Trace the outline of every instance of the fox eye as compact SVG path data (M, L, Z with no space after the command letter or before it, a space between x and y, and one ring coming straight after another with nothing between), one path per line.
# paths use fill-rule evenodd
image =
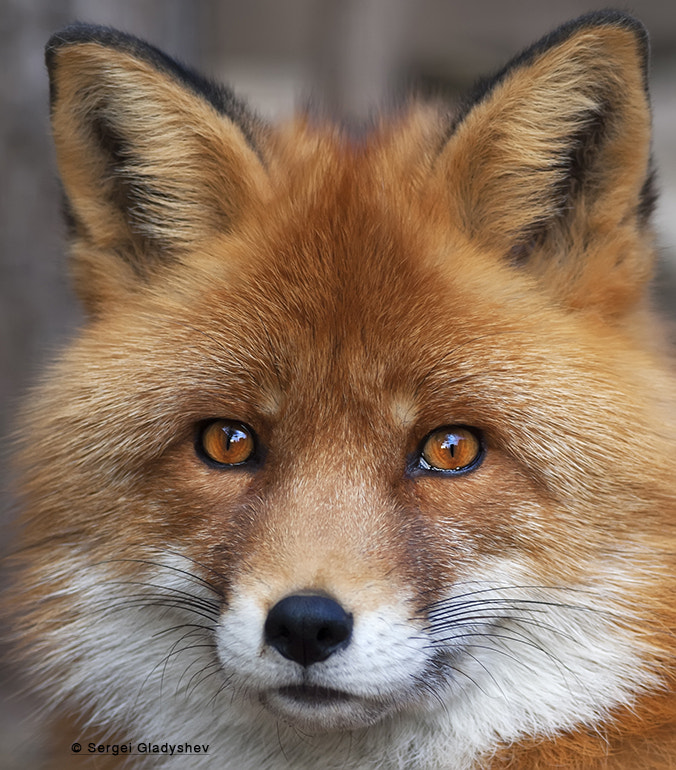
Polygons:
M242 465L253 458L255 451L255 444L253 431L245 424L235 421L223 419L219 419L210 422L203 428L199 438L199 447L207 458L221 465L230 466Z
M477 432L464 426L449 426L436 429L425 438L419 457L419 468L423 470L456 473L471 470L479 464L483 456L483 447Z

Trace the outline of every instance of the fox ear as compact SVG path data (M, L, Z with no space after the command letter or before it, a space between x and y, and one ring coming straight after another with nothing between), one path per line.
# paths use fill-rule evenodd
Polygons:
M211 235L231 230L262 189L265 173L257 145L264 133L262 126L231 93L184 68L157 49L137 39L110 29L76 24L51 37L45 53L51 84L51 114L59 167L66 196L66 211L72 233L76 284L91 310L108 296L139 280L147 280L161 262L168 261Z
M518 56L491 80L479 84L472 100L458 118L438 160L437 170L450 197L453 218L471 239L504 258L526 266L574 307L598 303L605 311L621 313L640 296L652 269L652 250L645 230L654 198L650 168L650 113L647 85L648 44L645 29L632 18L616 12L593 13L565 25Z

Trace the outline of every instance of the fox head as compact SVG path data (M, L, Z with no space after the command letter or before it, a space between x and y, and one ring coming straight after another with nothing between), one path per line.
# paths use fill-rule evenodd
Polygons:
M654 255L649 216L652 199L646 35L639 23L618 13L583 16L536 44L475 90L454 116L418 103L383 122L359 142L310 115L276 129L264 123L228 91L209 83L145 43L112 30L76 25L53 37L48 47L53 127L69 225L74 280L89 316L86 325L27 403L21 459L27 545L19 577L23 643L54 698L78 701L104 730L120 725L134 737L170 728L222 742L219 767L278 767L282 750L294 767L397 767L465 767L502 749L506 758L530 741L540 753L565 743L591 755L672 717L665 704L674 616L674 387L646 296Z

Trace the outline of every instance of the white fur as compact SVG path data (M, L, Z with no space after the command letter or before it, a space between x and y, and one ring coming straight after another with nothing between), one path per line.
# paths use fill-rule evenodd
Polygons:
M71 695L94 708L94 722L119 732L120 723L129 727L120 737L132 742L209 744L209 755L191 755L188 766L197 770L368 769L469 770L500 741L515 741L527 735L549 735L581 723L592 726L617 704L628 703L645 687L656 685L642 664L632 639L610 610L620 608L619 600L586 587L575 590L530 588L526 568L505 558L486 565L449 590L447 611L455 612L455 624L443 630L438 624L444 609L433 610L429 623L409 618L407 597L396 597L377 610L360 614L357 605L352 644L323 662L309 667L306 681L348 692L368 703L374 699L385 704L381 721L368 727L324 733L308 729L307 714L298 714L299 725L286 724L260 703L259 693L302 680L302 668L263 644L264 611L260 592L236 592L229 607L207 620L178 607L129 606L135 594L182 596L181 591L211 602L215 597L203 584L185 574L196 566L178 555L165 555L160 565L138 580L148 585L119 584L108 565L90 566L82 556L61 567L69 572L74 608L82 611L81 619L64 625L50 642L52 653L44 658L45 677L62 676L55 700ZM424 674L432 654L444 649L453 659L442 682ZM622 592L622 570L609 565L607 574L598 576L600 585L615 585L618 597ZM148 757L148 763L186 768L186 756L170 757ZM323 715L327 719L359 718L362 707L346 705L340 713ZM275 706L292 719L295 709L278 701ZM178 627L192 622L208 628Z

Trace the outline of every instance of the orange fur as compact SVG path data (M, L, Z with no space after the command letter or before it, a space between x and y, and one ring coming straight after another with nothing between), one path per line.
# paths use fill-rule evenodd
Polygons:
M676 382L660 324L645 298L655 255L646 215L650 118L644 83L644 42L635 21L612 15L588 16L518 59L451 124L435 109L416 104L356 145L338 129L302 118L273 132L236 103L220 107L135 40L78 27L50 45L54 134L72 223L74 276L91 319L26 403L20 463L25 514L13 603L21 654L46 692L87 716L102 734L133 730L120 713L114 725L93 696L71 680L101 647L113 663L130 655L125 639L96 636L103 614L131 618L143 590L149 607L157 600L158 560L175 556L223 600L208 644L224 657L228 614L241 601L266 613L284 596L310 591L337 598L357 620L405 605L412 639L422 637L450 590L500 571L499 591L544 591L541 612L549 612L557 591L568 591L553 639L582 664L585 635L609 646L598 659L626 648L633 656L615 684L613 667L599 662L599 699L594 712L562 712L553 726L537 713L496 729L490 743L444 759L443 768L669 768L676 760L676 456ZM371 723L351 725L356 753L376 730L409 718L417 739L387 760L384 751L328 758L332 767L439 767L427 711L403 701ZM413 472L410 465L427 433L452 424L480 430L485 454L479 468L458 476ZM217 417L250 425L265 453L254 467L217 469L200 457L198 425ZM526 616L525 602L513 599L519 638L508 654L516 661L540 616ZM263 760L222 754L217 767L263 767ZM293 768L312 767L311 741L291 750ZM568 691L597 687L573 672L559 673ZM138 672L139 695L163 659ZM257 708L251 730L277 724ZM532 673L546 682L557 652ZM475 661L499 634L466 653ZM462 714L447 705L450 735ZM484 735L492 726L467 725L467 735ZM115 703L115 687L102 679L101 689Z

